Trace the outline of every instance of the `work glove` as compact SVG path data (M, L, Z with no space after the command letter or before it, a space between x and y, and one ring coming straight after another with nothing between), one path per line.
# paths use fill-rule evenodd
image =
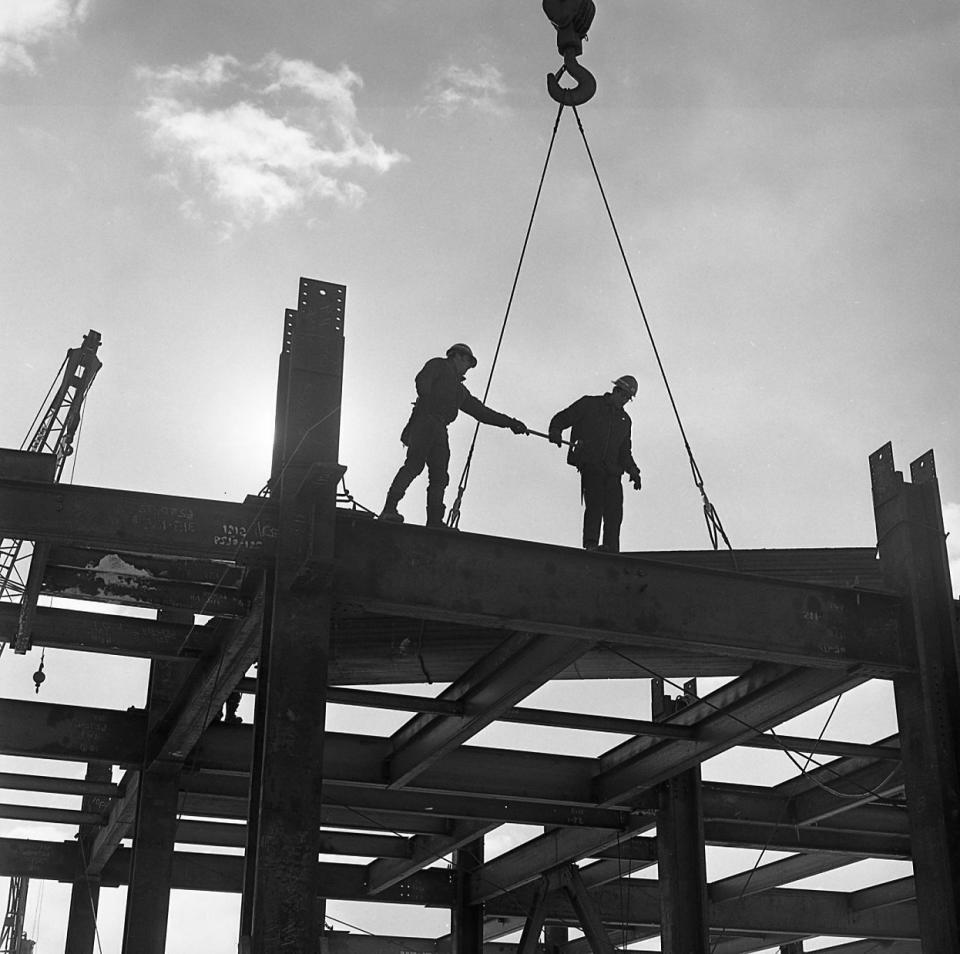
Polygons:
M517 419L511 419L510 424L508 425L514 434L523 435L528 434L528 428L524 423Z
M555 432L550 432L548 436L549 437L549 441L559 447L562 447L562 432L557 431Z
M635 490L640 491L641 489L641 475L639 471L634 474L630 475L630 479L633 485Z

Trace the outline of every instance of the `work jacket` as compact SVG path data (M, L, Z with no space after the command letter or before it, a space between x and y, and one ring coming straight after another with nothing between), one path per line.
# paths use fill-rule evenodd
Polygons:
M483 423L503 427L510 427L514 419L487 407L469 392L449 359L438 357L429 360L415 378L417 397L412 416L427 415L439 421L445 426L453 422L461 410Z
M550 439L558 439L564 429L571 427L571 447L567 462L580 469L597 467L607 472L619 475L625 472L632 476L639 476L639 469L632 456L631 419L624 409L615 405L609 393L604 395L584 396L554 416L549 425Z

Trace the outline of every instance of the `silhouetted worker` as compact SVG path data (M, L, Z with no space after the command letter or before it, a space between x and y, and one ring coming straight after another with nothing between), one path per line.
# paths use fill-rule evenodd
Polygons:
M616 379L612 391L602 395L584 396L554 416L549 424L549 440L562 447L562 431L571 427L571 445L567 461L580 471L582 496L584 505L583 544L585 549L619 552L619 536L623 513L622 473L628 474L636 490L641 489L641 474L632 454L631 421L623 406L635 397L638 389L637 380L630 374ZM601 522L603 530L603 542L600 546Z
M447 350L445 358L438 357L429 360L415 378L417 397L412 414L401 435L401 441L407 448L406 458L389 488L380 519L393 522L404 522L396 508L410 484L427 466L428 472L426 527L443 527L445 508L443 500L448 478L449 448L447 426L454 421L461 410L483 423L510 429L516 434L528 434L526 425L516 419L490 409L469 393L463 382L466 372L478 364L468 344L456 343Z

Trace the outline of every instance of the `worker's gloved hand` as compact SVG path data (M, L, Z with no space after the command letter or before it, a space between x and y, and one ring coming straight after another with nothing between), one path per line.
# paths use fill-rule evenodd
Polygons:
M635 472L637 473L630 475L630 479L633 485L634 489L638 491L641 490L641 476L639 472Z
M562 447L562 432L556 431L558 432L550 432L548 436L549 437L549 441L559 447Z
M528 434L528 428L524 423L517 419L512 419L509 425L510 428L514 434L523 435Z

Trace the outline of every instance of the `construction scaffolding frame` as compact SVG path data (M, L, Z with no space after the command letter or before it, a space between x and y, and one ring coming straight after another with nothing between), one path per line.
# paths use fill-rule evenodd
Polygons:
M683 551L613 555L467 533L385 524L337 505L346 288L341 285L302 278L297 309L286 311L279 368L273 469L268 493L230 502L52 483L24 452L0 451L0 534L46 546L41 593L156 608L156 620L36 606L31 645L150 659L149 692L143 708L127 711L0 699L0 753L88 763L86 779L1 773L0 788L81 796L80 809L2 804L0 816L77 825L77 837L66 842L0 839L0 876L72 882L67 954L93 954L100 888L127 885L123 954L164 954L171 889L242 893L239 948L252 954L533 951L543 944L563 954L601 953L659 934L664 953L802 951L804 939L823 935L857 939L835 951L960 952L960 811L956 736L960 713L955 618L933 454L915 460L906 482L888 444L870 457L878 546L739 552L736 573L724 553ZM871 679L889 680L895 691L899 733L871 744L773 736L766 731ZM556 712L519 705L548 681L654 679L653 719L614 719L578 711ZM452 932L441 938L373 938L324 929L325 901L337 899L449 908ZM479 732L498 721L615 733L628 737L596 757L515 751L470 744ZM775 787L702 781L699 766L716 755L743 747L790 749L827 762ZM846 893L783 886L867 858L910 860L914 876ZM409 720L390 736L344 734L324 728L328 704L411 712ZM704 863L706 844L790 852L750 872L708 883ZM543 833L494 858L485 858L484 836L509 823L540 826ZM694 682L674 698L662 680L678 676L726 676L723 686L699 698ZM253 725L217 718L229 695L255 693ZM448 682L437 697L355 687ZM20 607L0 605L0 641L16 633ZM190 851L189 846L244 849L244 855ZM520 930L518 946L497 940Z

